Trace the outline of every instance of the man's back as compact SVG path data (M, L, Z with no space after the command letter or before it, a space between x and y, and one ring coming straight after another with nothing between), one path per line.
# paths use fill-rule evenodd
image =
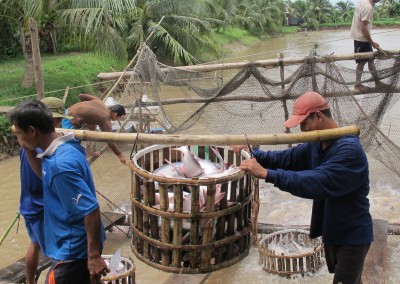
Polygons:
M74 117L71 121L78 129L85 124L88 124L89 129L94 130L97 124L100 128L100 129L104 131L111 131L111 124L110 111L107 107L101 100L97 98L90 100L82 100L81 98L83 94L80 97L81 101L73 105L68 108L68 114Z

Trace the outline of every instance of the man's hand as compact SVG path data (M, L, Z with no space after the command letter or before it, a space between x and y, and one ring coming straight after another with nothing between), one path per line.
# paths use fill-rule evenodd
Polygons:
M267 176L267 169L263 168L257 161L254 157L253 159L247 160L243 160L240 165L239 167L240 169L250 173L252 175L257 178L261 179L265 179Z
M120 153L118 156L119 159L122 164L125 164L126 162L126 156L125 158L124 154Z
M242 149L247 148L247 146L245 145L231 145L230 148L235 154L240 154Z
M109 268L108 268L106 263L103 258L99 255L94 255L96 256L89 256L88 259L88 268L92 284L103 283L101 280L101 276L106 276L108 272L110 272Z
M379 50L380 48L379 44L376 42L372 42L371 46L376 49Z

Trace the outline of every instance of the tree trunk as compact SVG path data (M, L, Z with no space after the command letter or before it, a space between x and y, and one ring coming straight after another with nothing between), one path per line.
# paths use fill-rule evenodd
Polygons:
M25 49L24 47L26 61L25 65L25 69L23 78L21 82L21 86L25 88L29 88L33 86L34 80L35 79L34 74L34 66L32 52L32 47L30 38L29 37L25 39Z

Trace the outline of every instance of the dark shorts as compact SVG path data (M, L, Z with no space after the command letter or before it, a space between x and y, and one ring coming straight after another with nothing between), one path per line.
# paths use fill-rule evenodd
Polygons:
M374 50L369 42L363 42L355 40L354 41L354 53L358 53L371 52ZM369 61L367 60L369 59L359 59L361 60L356 60L356 63L365 62Z
M53 260L45 281L45 284L70 284L74 283L85 284L90 284L90 277L87 264L89 260L85 259L81 259L83 260L65 261Z
M334 284L341 282L344 283L351 283L358 284L361 278L362 273L364 264L364 261L370 246L370 244L365 245L359 245L337 246L324 245L326 262L330 273L335 273L333 281Z
M26 219L25 220L25 226L28 234L32 243L39 244L41 250L44 255L45 253L45 246L44 225L44 220L42 219L37 220L33 221Z

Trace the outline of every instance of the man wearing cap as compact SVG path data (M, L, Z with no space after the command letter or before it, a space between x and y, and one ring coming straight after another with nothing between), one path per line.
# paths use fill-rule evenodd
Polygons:
M125 110L123 106L119 105L115 105L109 108L97 97L86 94L80 94L78 97L80 102L74 104L68 108L67 113L73 117L70 122L63 120L63 128L74 128L79 129L84 127L95 132L97 124L101 131L110 132L112 131L112 126L111 121L121 119L125 114ZM115 143L106 143L119 159L121 163L126 163L126 158ZM87 143L86 149L88 156L98 156L100 153L93 153L91 149L90 143Z
M315 238L322 235L329 273L335 273L333 283L360 283L365 258L373 238L372 220L369 210L369 201L367 197L369 190L369 182L368 161L358 136L348 135L334 140L303 143L289 149L280 151L263 151L259 149L253 149L254 158L241 162L240 169L247 171L257 178L263 179L281 190L306 199L313 199L313 204L310 228L310 237ZM313 92L308 92L299 97L294 103L293 114L284 124L288 129L300 125L301 131L308 131L330 129L340 127L333 119L327 102L320 94ZM234 152L238 153L246 146L231 146Z
M25 150L22 146L20 152L20 160L21 164L20 168L21 190L19 210L25 221L25 226L31 241L25 256L26 284L31 284L36 283L35 278L39 260L40 250L45 255L45 245L43 211L44 211L43 190L41 179L35 174L30 165ZM50 110L52 113L54 127L61 127L61 118L71 119L72 117L64 115L64 104L63 100L53 97L47 97L41 100ZM19 134L17 137L20 144L22 145ZM35 151L42 152L39 148Z
M109 270L101 254L105 237L104 227L101 221L99 206L96 196L96 191L90 167L86 159L85 150L74 137L73 133L57 133L54 128L53 115L60 113L58 109L52 113L42 101L30 100L19 104L10 114L10 120L14 125L17 136L35 173L42 179L43 191L45 239L46 243L45 254L52 259L52 264L47 276L45 283L57 284L62 283L100 283L101 275L106 275ZM38 154L37 148L43 149L42 153Z

